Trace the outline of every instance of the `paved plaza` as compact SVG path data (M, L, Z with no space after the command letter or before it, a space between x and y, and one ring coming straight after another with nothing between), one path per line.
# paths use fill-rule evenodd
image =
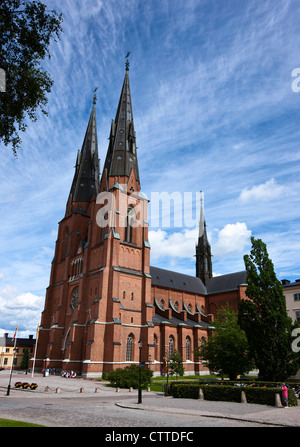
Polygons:
M300 407L280 408L262 405L239 403L205 401L189 399L175 399L171 397L164 397L161 393L143 391L143 400L142 404L137 403L137 391L121 390L117 393L115 388L107 387L104 382L77 378L73 379L50 375L44 378L41 374L35 374L33 378L28 374L13 372L10 393L7 397L7 388L9 381L9 375L7 371L0 371L0 418L5 418L37 423L49 427L198 427L300 427ZM18 381L38 384L38 388L34 390L15 389L14 384Z

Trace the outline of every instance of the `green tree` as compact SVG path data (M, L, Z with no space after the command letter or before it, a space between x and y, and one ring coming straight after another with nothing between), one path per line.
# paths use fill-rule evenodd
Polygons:
M172 377L174 375L179 376L183 376L184 374L184 370L182 358L180 355L179 351L175 350L174 350L173 354L169 357L169 373Z
M287 314L285 300L281 282L277 279L272 261L269 257L266 245L261 239L256 239L251 237L252 247L250 255L244 255L244 260L247 273L247 285L246 294L248 299L241 301L239 305L239 322L241 326L245 331L248 339L250 350L254 358L256 366L259 370L259 378L263 380L282 381L286 379L291 375L295 374L299 368L299 354L292 351L292 330L299 325L293 323Z
M21 369L25 369L26 370L28 369L29 359L29 353L28 349L25 349L23 355L21 363Z
M48 101L46 94L50 92L53 82L48 73L41 68L41 62L47 55L50 59L49 47L51 38L60 37L62 16L53 11L47 11L46 6L40 0L2 0L0 4L0 67L4 71L6 80L4 92L2 87L0 94L0 138L5 146L12 145L12 149L15 155L20 147L21 141L18 131L25 131L27 126L26 121L27 116L34 122L37 118L37 109L40 108L43 113L47 114L45 107Z
M211 371L220 372L225 375L229 375L230 380L236 379L237 375L249 372L255 366L249 352L249 348L247 338L245 332L239 327L237 313L228 305L223 307L219 310L214 322L214 330L211 336L203 340L199 349L195 354L208 362L208 366Z

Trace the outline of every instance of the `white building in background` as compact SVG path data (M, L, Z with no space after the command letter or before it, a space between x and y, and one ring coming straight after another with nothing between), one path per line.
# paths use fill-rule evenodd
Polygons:
M282 280L283 287L283 291L285 298L286 302L286 306L287 312L289 317L291 317L293 321L297 320L300 324L300 279L298 279L294 282L290 282L290 281L286 279Z

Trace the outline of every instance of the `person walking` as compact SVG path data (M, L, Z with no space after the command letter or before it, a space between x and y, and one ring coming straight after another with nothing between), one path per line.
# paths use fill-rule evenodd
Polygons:
M283 404L285 408L288 408L288 390L285 384L283 382L282 387L282 398Z

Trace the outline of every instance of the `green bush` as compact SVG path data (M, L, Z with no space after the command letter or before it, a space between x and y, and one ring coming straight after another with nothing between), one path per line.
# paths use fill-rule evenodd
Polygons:
M199 397L199 384L187 384L171 383L169 394L170 394L175 398L185 398L198 399Z
M205 400L216 401L241 402L241 391L240 387L228 386L227 385L221 386L209 385L205 385L201 387L203 391L204 397Z
M153 373L150 369L142 367L141 369L138 365L131 365L124 368L119 368L108 373L108 379L112 386L123 388L129 388L131 387L137 389L139 386L139 375L141 372L141 387L144 388L150 385Z

